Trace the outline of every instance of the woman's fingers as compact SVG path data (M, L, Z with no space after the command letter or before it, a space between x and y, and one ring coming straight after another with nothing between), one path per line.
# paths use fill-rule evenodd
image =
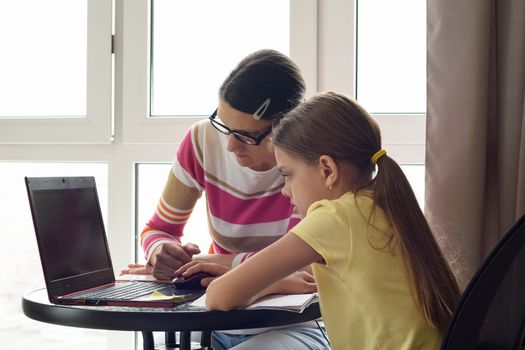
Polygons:
M152 270L149 266L141 264L128 264L128 268L120 270L120 275L127 274L151 274Z

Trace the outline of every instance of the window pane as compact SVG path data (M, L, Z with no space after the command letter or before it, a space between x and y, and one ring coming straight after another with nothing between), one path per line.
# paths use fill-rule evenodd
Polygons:
M137 240L136 244L137 250L137 262L144 262L144 255L140 244L139 235L142 230L155 211L163 189L171 169L171 164L155 164L150 163L146 164L137 164L137 200ZM191 242L197 244L200 248L202 253L207 253L211 240L208 228L204 194L198 201L184 229L183 243Z
M251 52L264 48L272 48L289 55L289 6L289 1L277 0L229 0L225 1L209 0L184 1L180 0L152 0L152 32L151 115L209 115L217 106L217 93L220 85L227 75L241 59Z
M400 165L411 186L415 194L417 200L422 210L424 210L425 188L425 165Z
M357 14L357 88L356 95L359 102L368 110L374 113L422 113L426 111L426 2L419 0L402 0L398 1L384 0L359 0Z
M68 175L83 176L87 175L95 176L102 211L106 223L107 205L107 164L85 163L0 163L0 171L2 178L0 185L0 231L2 235L0 242L0 266L8 273L4 275L0 292L0 313L2 320L0 327L0 337L3 343L2 348L10 349L21 348L19 349L34 348L36 343L39 349L107 349L107 331L102 331L60 326L34 321L23 315L21 308L21 297L31 290L43 287L44 281L23 176L64 176Z
M87 0L16 0L16 1L0 1L0 76L0 117L41 116L81 116L86 115L87 10Z

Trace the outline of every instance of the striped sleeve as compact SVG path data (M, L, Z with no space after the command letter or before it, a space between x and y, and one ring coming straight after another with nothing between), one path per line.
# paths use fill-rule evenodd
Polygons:
M183 234L184 227L192 212L196 202L200 197L202 193L202 186L200 186L197 177L200 165L196 157L191 136L192 128L186 135L179 148L172 170L169 175L161 197L157 205L156 211L147 223L141 234L141 244L144 250L146 259L149 259L152 252L161 244L167 242L175 242L180 243L180 239Z

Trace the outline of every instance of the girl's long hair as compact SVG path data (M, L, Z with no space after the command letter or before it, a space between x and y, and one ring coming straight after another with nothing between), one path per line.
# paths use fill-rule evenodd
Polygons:
M460 295L458 284L439 246L436 241L406 177L397 162L387 155L380 157L377 162L377 173L374 178L375 165L371 163L371 157L381 149L381 136L379 127L372 117L354 101L343 95L331 91L315 96L288 113L279 123L275 123L273 134L273 144L311 163L316 163L321 155L330 155L336 162L349 164L352 170L353 190L357 195L360 189L372 190L373 202L384 211L394 230L390 242L391 249L401 251L412 284L413 296L427 323L444 333Z

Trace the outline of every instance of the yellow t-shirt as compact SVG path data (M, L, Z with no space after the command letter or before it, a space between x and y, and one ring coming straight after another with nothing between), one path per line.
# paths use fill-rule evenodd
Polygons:
M334 350L346 349L359 350L382 349L397 350L420 349L430 350L439 348L441 338L437 329L429 327L424 320L412 297L407 271L400 253L394 255L386 245L388 233L392 231L383 211L377 207L371 222L373 226L368 225L368 219L373 203L372 198L362 195L356 197L350 192L335 200L324 200L313 203L310 207L306 217L291 230L319 253L327 264L314 263L312 266L319 293L321 310L329 338Z

